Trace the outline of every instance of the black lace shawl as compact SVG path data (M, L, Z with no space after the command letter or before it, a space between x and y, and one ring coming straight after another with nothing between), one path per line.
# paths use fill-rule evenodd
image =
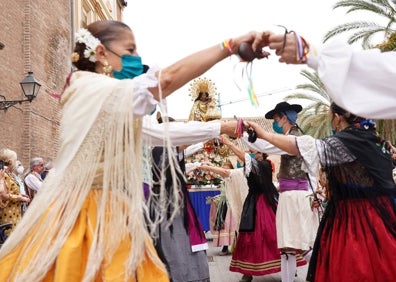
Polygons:
M269 161L265 160L259 161L255 159L252 159L252 166L251 171L247 179L249 189L249 193L259 194L263 194L267 202L271 207L276 212L278 198L279 194L277 190L272 181L272 167Z
M258 195L263 194L268 205L276 212L278 197L279 195L277 190L272 181L272 166L268 160L259 161L252 158L252 166L251 171L247 179L249 189L248 194L244 202L241 217L239 231L249 232L254 230L255 226L256 206L256 202Z
M336 226L334 222L339 202L348 199L367 199L377 213L382 219L390 233L396 238L396 222L393 221L394 215L390 215L388 210L384 208L384 202L390 203L394 214L396 211L396 187L392 175L392 162L390 154L386 151L375 132L351 126L343 131L325 139L317 142L319 151L320 161L328 180L328 204L320 224L307 276L307 281L315 281L315 275L317 252L320 240L325 228L341 228L341 226ZM348 222L347 214L342 222ZM375 227L372 225L372 232L375 233Z

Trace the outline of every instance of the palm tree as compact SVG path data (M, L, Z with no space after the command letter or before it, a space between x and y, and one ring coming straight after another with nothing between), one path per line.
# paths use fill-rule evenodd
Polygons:
M396 50L396 33L393 33L386 41L375 46L373 47L378 48L383 52L394 51Z
M332 101L325 89L323 84L318 76L317 72L311 72L307 70L303 70L299 73L307 78L311 83L301 84L296 86L296 90L303 90L303 92L297 92L286 96L285 99L287 101L299 99L306 100L311 102L308 106L304 106L303 110L299 114L298 124L304 133L318 139L326 137L331 134L331 121L329 118L329 109ZM378 134L385 140L389 140L392 144L396 144L396 120L375 120Z
M305 134L313 136L315 138L323 138L329 136L331 133L331 122L329 118L329 109L331 102L331 100L327 93L321 80L316 72L311 72L307 70L302 70L300 74L307 78L311 83L301 84L296 86L296 90L300 89L304 91L292 94L285 97L286 101L298 99L308 100L312 102L307 106L305 106L299 115L299 125Z
M375 44L371 44L373 37L379 34L384 34L384 42L388 40L395 32L396 20L395 16L396 14L396 0L341 0L335 4L333 9L340 8L348 8L346 14L358 11L363 11L372 13L379 18L383 19L388 22L383 26L375 22L363 21L356 21L344 24L341 24L335 27L326 33L324 37L324 42L337 35L356 30L348 39L348 43L352 44L361 40L363 49L372 48Z
M352 44L360 40L362 41L362 46L364 49L369 48L378 48L383 52L396 50L396 0L341 0L335 4L334 9L339 8L349 8L347 13L362 11L370 12L382 19L386 20L386 25L382 26L374 22L362 21L357 21L345 24L340 24L325 34L324 42L337 35L354 30L357 30L348 38L348 43ZM396 140L396 120L376 120L378 134L395 144ZM380 44L372 44L372 38L379 33L383 33L384 39Z

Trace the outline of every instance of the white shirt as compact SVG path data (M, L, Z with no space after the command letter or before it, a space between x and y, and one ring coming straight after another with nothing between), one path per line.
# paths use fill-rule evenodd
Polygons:
M142 124L142 136L145 147L145 155L149 157L151 149L147 145L158 146L165 146L165 142L166 134L173 146L177 146L197 143L187 148L183 153L187 156L193 154L203 148L203 142L219 136L221 128L221 121L201 122L194 121L186 122L173 122L159 123L151 118L150 116L144 116ZM147 165L145 165L143 174L144 182L151 184L151 178L148 176L151 175L151 168ZM199 163L195 163L195 165L186 164L186 171L193 169L197 166L202 165ZM183 156L179 154L179 161Z
M379 49L363 50L356 50L351 46L347 44L339 42L334 42L324 46L318 54L313 47L307 62L309 66L317 71L320 78L324 84L329 95L337 105L361 117L377 119L396 119L396 52L393 51L381 53Z
M34 172L29 173L25 178L25 182L28 187L33 190L37 192L41 188L43 181L41 178L41 176L37 173L33 171Z
M253 143L249 142L248 139L248 133L244 131L242 138L242 140L249 148L259 152L265 153L269 155L280 155L287 154L286 152L280 149L267 141L263 139L257 138L255 142Z
M144 117L142 125L143 139L145 141L151 142L152 145L156 146L160 146L164 144L164 137L166 132L168 134L173 146L186 145L207 141L220 135L221 121L201 122L194 121L186 122L169 122L160 124L150 119L150 117Z

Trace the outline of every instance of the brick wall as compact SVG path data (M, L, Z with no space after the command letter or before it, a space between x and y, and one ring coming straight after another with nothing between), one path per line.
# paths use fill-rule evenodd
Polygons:
M5 48L0 51L0 95L4 96L9 100L19 100L24 98L19 83L26 75L28 71L33 71L35 77L42 84L37 98L31 104L27 103L9 108L6 112L0 111L0 148L7 147L16 151L24 166L28 167L30 158L40 156L47 160L55 158L58 145L59 106L57 100L49 96L47 92L60 92L64 85L65 78L71 68L70 56L71 50L71 13L70 0L61 0L54 2L42 0L1 0L0 5L0 24L1 28L0 41L5 44Z

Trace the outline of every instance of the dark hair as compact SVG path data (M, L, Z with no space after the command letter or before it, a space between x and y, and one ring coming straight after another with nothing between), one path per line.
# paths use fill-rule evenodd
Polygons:
M268 154L263 152L262 155L262 156L265 161L268 157Z
M332 102L330 106L330 108L333 114L337 113L339 115L343 116L346 122L351 125L356 123L360 123L362 121L366 120L365 118L357 116L345 110L333 102Z
M206 94L207 97L209 97L209 94L206 90L205 92L201 91L200 91L196 99L194 100L196 101L200 100L202 98L203 94Z
M97 21L87 26L87 30L105 46L110 46L113 41L119 40L120 36L120 32L127 30L131 30L129 26L124 23L119 21L107 20L103 20L101 21ZM75 62L72 63L77 69L95 72L95 63L84 57L84 52L86 48L86 44L77 42L73 51L79 55L79 59Z

